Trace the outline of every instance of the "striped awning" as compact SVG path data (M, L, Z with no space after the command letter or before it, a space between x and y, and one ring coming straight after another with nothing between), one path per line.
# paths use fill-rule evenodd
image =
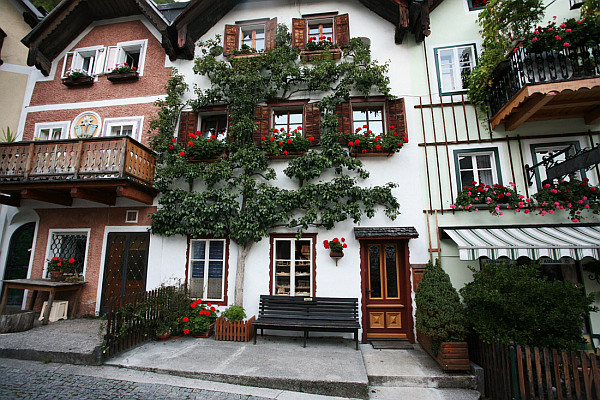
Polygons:
M530 226L526 227L497 227L441 228L458 246L461 260L476 260L481 257L486 257L493 259L504 257L514 260L523 256L536 260L543 256L557 261L563 257L570 257L575 260L580 260L585 257L600 259L600 226Z

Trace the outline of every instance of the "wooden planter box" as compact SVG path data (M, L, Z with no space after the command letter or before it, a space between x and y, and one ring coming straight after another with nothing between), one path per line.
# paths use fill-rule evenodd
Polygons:
M114 73L110 73L107 75L107 79L112 82L115 83L132 81L136 81L139 79L139 75L137 71L131 71L133 72Z
M355 157L387 157L391 156L395 153L393 152L373 151L369 151L365 153L353 151L351 150L350 152L350 156Z
M64 78L61 80L62 84L68 87L83 87L92 85L94 82L94 78L91 76L84 76L86 77L74 78Z
M302 50L300 54L301 61L309 62L315 60L325 59L327 56L325 50L315 50L311 51L307 50ZM339 49L330 49L330 53L332 58L336 60L341 59L342 51Z
M298 158L307 153L305 152L302 152L298 153L292 153L277 155L272 155L268 153L265 153L266 156L270 159L293 159Z
M254 331L252 324L255 319L255 315L248 319L249 320L231 322L222 317L217 318L215 326L215 339L222 341L233 341L248 342L254 337Z
M206 331L200 334L194 334L193 336L197 338L207 338L211 337L214 332L215 327L215 323L211 324L210 323L209 329Z
M422 348L430 354L439 364L444 371L463 371L470 370L470 362L468 352L468 347L467 342L442 342L440 345L437 356L433 355L431 350L432 340L430 336L417 331L417 339Z

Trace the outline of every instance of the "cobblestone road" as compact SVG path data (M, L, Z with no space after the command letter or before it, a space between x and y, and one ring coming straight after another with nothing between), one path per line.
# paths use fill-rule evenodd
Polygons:
M168 399L184 400L191 399L224 400L270 400L263 397L236 394L158 384L143 383L101 378L92 376L84 376L52 370L46 371L35 369L12 367L8 365L0 365L0 400L25 399L75 399L96 400L129 399L133 400ZM10 361L6 358L1 361Z

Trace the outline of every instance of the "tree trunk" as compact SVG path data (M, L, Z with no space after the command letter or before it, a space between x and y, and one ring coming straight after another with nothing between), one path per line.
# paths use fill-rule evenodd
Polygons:
M234 304L238 305L243 307L243 299L244 282L246 259L248 254L254 243L253 241L250 241L241 248L241 252L238 253L237 266L236 274L235 289Z

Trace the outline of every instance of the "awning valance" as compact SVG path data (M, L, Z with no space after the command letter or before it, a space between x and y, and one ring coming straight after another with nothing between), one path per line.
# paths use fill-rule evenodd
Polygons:
M527 227L477 227L441 228L458 246L461 260L475 260L481 257L486 257L493 259L504 257L514 260L523 256L536 260L543 256L557 261L563 257L570 257L577 261L585 257L600 259L600 226L529 226Z

